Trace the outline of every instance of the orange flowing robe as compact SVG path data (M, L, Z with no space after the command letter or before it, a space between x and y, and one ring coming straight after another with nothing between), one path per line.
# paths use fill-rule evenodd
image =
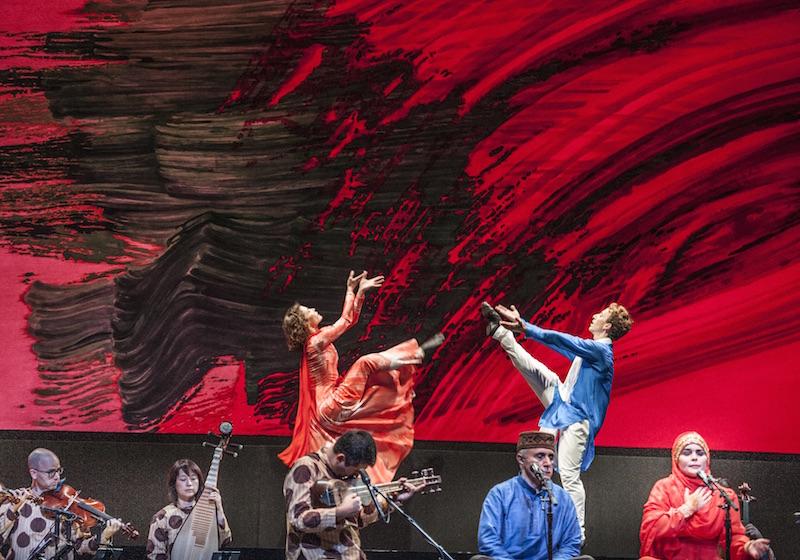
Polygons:
M710 503L687 520L678 509L684 502L684 489L688 488L690 493L704 483L698 478L686 476L673 461L671 475L656 482L645 505L640 531L641 549L641 560L719 560L725 545L724 510L717 506L723 503L723 498L715 494ZM732 535L731 554L732 560L743 560L750 558L743 549L748 540L738 511L731 509ZM738 500L733 490L726 488L726 492L738 508Z
M299 371L300 390L297 415L291 443L278 457L289 467L299 458L320 448L326 443L332 441L348 430L361 429L371 433L376 442L377 452L376 464L368 470L373 483L391 482L399 465L412 449L414 436L413 419L414 375L420 360L417 356L419 348L417 340L411 339L385 351L360 357L341 378L338 371L338 353L333 342L357 322L364 299L348 291L341 316L334 324L321 328L306 341Z

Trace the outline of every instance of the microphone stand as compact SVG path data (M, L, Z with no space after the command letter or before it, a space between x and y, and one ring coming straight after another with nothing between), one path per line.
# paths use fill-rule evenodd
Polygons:
M546 518L547 520L547 546L548 560L553 560L553 544L552 540L553 522L553 509L554 501L552 492L546 484L542 486L547 489L547 493L542 496L543 508L544 510L544 502L548 502Z
M384 523L388 523L389 519L386 513L380 505L375 494L375 487L371 485L370 478L368 474L365 469L360 469L359 472L362 480L366 486L373 501L378 511L379 515L381 519Z
M534 476L540 484L541 490L545 490L545 494L541 497L543 511L544 509L544 502L548 504L546 517L547 527L547 540L548 560L553 560L552 528L553 524L553 506L557 506L557 501L550 485L550 481L546 479L542 470L536 463L532 463L530 469Z
M725 510L725 526L726 558L730 558L730 552L732 540L732 525L730 511L731 507L738 512L738 508L728 494L723 489L718 483L718 479L713 478L705 473L701 473L706 476L699 476L708 487L713 491L716 489L720 495L724 500L724 504L719 504L718 507Z
M68 511L43 505L39 507L45 511L49 511L55 514L53 531L43 538L28 558L28 560L34 560L38 558L43 558L45 549L54 541L57 548L61 540L60 532L62 521L62 517L70 523L66 528L65 543L59 550L58 548L53 560L61 558L67 553L74 549L74 545L72 542L71 529L72 523L77 517L77 515Z
M413 519L394 501L390 498L378 487L374 487L378 494L382 496L392 508L398 512L422 535L425 540L437 550L440 556L440 560L444 559L449 560L454 560L452 556L444 550L444 548L440 545L417 524L417 522Z

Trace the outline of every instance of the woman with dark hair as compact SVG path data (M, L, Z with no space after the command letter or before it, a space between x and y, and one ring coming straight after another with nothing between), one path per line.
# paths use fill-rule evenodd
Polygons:
M189 515L200 500L208 500L215 504L219 544L220 549L231 541L232 535L222 505L221 495L217 489L210 486L205 486L203 474L197 464L189 459L180 459L173 464L167 477L168 495L171 502L154 515L151 522L146 550L148 560L170 560L173 546Z
M685 432L677 437L672 447L672 472L670 476L656 482L645 505L640 532L642 560L680 560L684 559L703 560L719 560L725 548L725 513L721 506L724 498L713 494L700 477L701 472L709 475L710 453L705 441L697 432ZM761 538L751 541L746 535L738 511L731 508L731 560L760 559L769 549L769 540ZM738 500L733 490L725 487L725 491L738 508Z
M300 457L317 450L352 428L366 430L375 438L378 456L374 466L368 469L374 482L390 482L399 464L409 453L413 445L413 417L414 377L416 366L429 360L432 353L445 338L439 333L421 345L413 338L384 351L359 357L342 378L338 370L338 353L333 343L358 320L366 291L379 287L383 284L384 276L367 278L366 270L357 276L351 270L346 285L346 294L342 315L333 325L321 327L322 316L314 309L295 303L284 316L283 328L289 348L302 351L299 378L300 387L298 408L291 445L278 456L289 467Z

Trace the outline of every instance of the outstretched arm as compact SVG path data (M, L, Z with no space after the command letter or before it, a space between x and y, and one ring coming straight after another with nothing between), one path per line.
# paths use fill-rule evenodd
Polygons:
M564 333L558 331L543 329L522 319L520 314L514 305L509 308L498 304L495 308L502 318L500 325L516 333L523 333L528 337L547 346L571 360L578 356L585 360L596 362L602 358L597 344L593 341Z
M328 345L332 343L358 321L364 299L363 292L371 286L376 279L366 280L366 270L357 275L351 269L346 284L346 296L340 318L332 324L321 328L313 336L312 343L317 351L321 351ZM379 277L381 284L383 277Z

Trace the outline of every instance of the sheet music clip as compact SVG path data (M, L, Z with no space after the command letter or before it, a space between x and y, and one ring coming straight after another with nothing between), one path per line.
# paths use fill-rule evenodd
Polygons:
M224 551L217 551L212 554L211 560L239 560L240 556L240 551L226 550Z

